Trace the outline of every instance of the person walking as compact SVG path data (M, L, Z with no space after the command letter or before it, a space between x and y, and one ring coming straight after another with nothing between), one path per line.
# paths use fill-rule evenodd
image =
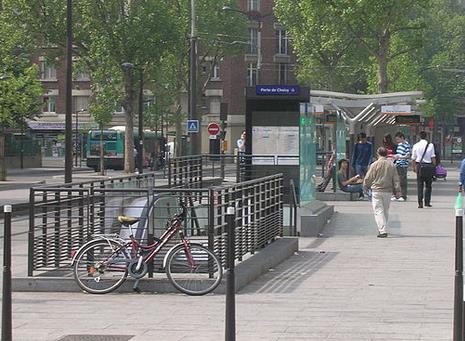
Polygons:
M351 160L351 165L355 171L354 172L362 178L364 178L370 164L372 160L373 148L371 142L367 141L367 137L365 133L359 133L359 141L355 144L353 156Z
M366 194L371 187L372 193L372 205L378 229L378 238L386 238L388 235L387 231L388 225L389 210L391 201L391 196L393 192L396 193L396 198L400 197L400 188L399 177L395 166L392 160L387 160L387 149L381 146L377 151L378 159L370 167L364 179L364 191Z
M394 196L394 200L401 201L407 201L407 190L408 184L407 177L409 164L409 160L411 155L411 147L409 143L405 139L403 132L399 132L395 134L395 139L397 144L396 153L394 157L395 161L396 168L399 176L401 191L401 197L396 200Z
M432 184L436 161L435 158L435 150L433 144L428 142L426 138L427 136L426 132L422 131L420 134L420 141L415 144L412 149L413 170L417 175L418 204L418 208L431 207Z

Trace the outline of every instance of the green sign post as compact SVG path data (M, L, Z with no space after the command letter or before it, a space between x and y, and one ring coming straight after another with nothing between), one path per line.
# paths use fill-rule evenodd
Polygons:
M300 136L300 150L299 154L300 162L300 202L301 206L311 202L315 200L316 158L316 130L315 119L313 115L309 110L309 103L302 103L300 107L300 127L299 132Z
M334 178L335 182L334 191L338 183L337 175L338 169L339 161L346 158L346 136L347 134L346 127L343 116L340 112L337 112L336 127L336 170Z

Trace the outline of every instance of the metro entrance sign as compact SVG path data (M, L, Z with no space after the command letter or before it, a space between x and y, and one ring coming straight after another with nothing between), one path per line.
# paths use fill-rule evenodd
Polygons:
M208 126L208 133L211 135L218 135L221 129L219 125L216 123L210 123Z
M262 85L260 86L256 86L255 91L256 89L256 95L300 95L300 87L298 86L290 86L282 85L284 86L266 85Z

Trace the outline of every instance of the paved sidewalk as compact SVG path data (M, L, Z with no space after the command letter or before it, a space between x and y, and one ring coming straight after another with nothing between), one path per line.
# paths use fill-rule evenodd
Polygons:
M237 297L237 341L268 340L329 340L360 341L427 340L432 341L451 340L454 266L454 216L453 205L456 193L457 170L449 170L449 180L434 183L432 204L434 208L418 210L412 187L409 202L392 204L390 239L377 239L374 219L369 202L335 202L337 213L321 239L300 238L300 252L244 289ZM203 297L190 297L182 295L132 294L114 294L99 296L84 294L54 293L14 293L14 340L23 341L56 340L64 335L77 334L104 335L134 335L131 341L161 340L166 341L214 341L224 339L224 295L210 295ZM25 235L15 237L18 252L25 243ZM15 260L24 266L24 258Z

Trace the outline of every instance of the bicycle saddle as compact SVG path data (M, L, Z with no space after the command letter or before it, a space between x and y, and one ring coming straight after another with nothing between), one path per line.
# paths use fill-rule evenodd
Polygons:
M127 216L118 216L118 220L121 224L126 225L131 225L136 223L139 222L140 219L138 218Z

